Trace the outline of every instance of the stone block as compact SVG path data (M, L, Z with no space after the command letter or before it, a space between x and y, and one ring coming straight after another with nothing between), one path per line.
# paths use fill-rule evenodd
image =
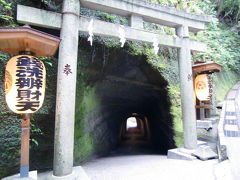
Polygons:
M20 174L18 174L11 176L3 178L2 180L37 180L37 171L30 171L29 173L29 177L27 178L20 178Z
M207 145L208 143L207 142L198 140L197 142L198 146L203 145Z
M207 130L212 128L213 127L212 122L213 121L207 120L197 120L197 128L202 129L207 129Z
M182 152L178 149L180 148L175 148L177 149L172 149L168 150L167 158L169 159L173 159L186 160L190 161L194 160L198 159L197 158L187 153Z
M227 153L227 149L226 145L222 145L218 144L217 148L219 156L219 160L222 161L229 159L228 158Z
M84 170L81 166L77 166L73 168L73 172L71 174L64 176L54 176L52 171L47 172L43 173L40 173L38 176L38 180L79 180L77 179L82 180L90 180L90 179Z
M212 116L214 117L206 118L204 119L207 120L208 120L212 122L212 124L214 124L218 122L219 120L219 116Z
M209 146L205 145L202 145L198 147L192 154L194 156L202 160L205 160L218 158L218 156Z

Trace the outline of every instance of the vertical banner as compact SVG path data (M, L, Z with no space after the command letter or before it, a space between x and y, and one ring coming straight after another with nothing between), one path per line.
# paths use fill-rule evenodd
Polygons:
M42 106L44 99L45 92L46 76L46 70L44 65L42 61L38 60L36 57L27 55L20 55L12 58L8 61L5 72L5 87L6 101L9 108L14 112L18 114L34 113Z
M211 74L209 74L207 75L208 79L209 93L209 104L212 105L213 105L213 79Z

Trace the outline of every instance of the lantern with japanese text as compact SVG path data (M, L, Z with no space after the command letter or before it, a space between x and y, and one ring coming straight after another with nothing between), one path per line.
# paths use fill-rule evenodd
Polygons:
M45 89L46 73L45 67L42 61L38 60L36 57L27 55L20 55L12 58L8 61L5 72L5 85L6 101L9 108L14 112L20 114L33 113L37 111L42 105L44 100Z
M207 74L200 74L202 75L198 75L195 79L195 87L196 97L201 101L209 101L210 98L209 87L208 77Z
M202 120L206 118L209 118L211 115L216 114L215 102L213 96L213 87L212 74L216 72L220 72L222 68L222 66L212 61L210 61L206 62L200 59L200 60L195 61L192 67L192 70L194 78L194 83L195 95L194 100L195 98L196 115L197 119Z
M46 72L45 67L42 61L31 55L42 56L53 56L57 49L60 42L59 38L31 28L28 26L24 26L22 27L0 27L0 50L7 53L12 54L22 54L13 57L8 61L5 72L5 94L7 104L10 109L14 112L18 114L22 114L23 117L21 125L21 148L20 171L20 177L22 178L29 177L29 150L30 128L30 118L31 114L39 110L43 103L44 99L46 79Z

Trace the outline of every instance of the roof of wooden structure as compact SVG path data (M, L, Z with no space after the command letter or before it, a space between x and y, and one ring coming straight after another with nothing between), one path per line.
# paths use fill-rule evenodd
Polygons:
M57 50L60 42L60 38L40 31L31 28L31 27L27 26L24 26L20 27L0 27L0 50L6 52L10 54L17 54L21 51L29 51L33 52L36 56L53 56Z
M194 64L192 67L193 74L200 73L205 73L209 74L210 73L219 72L222 68L222 66L214 62L204 62L206 63L202 63Z

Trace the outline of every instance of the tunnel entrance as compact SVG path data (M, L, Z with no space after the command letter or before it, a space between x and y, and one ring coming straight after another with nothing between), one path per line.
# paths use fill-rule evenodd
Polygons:
M105 155L120 147L127 146L139 146L150 147L160 154L166 154L168 149L174 148L175 144L173 139L174 134L172 117L170 111L170 102L167 88L168 84L161 74L148 63L145 56L138 56L130 55L126 49L114 49L108 49L108 58L104 55L102 49L95 49L95 54L93 59L86 58L81 60L81 65L78 70L80 73L78 79L85 82L78 81L77 99L76 115L75 133L77 137L75 137L75 150L80 150L83 136L91 137L86 146L93 148L95 154ZM81 51L82 57L87 56ZM86 52L91 51L87 48ZM84 134L79 134L84 131Z

